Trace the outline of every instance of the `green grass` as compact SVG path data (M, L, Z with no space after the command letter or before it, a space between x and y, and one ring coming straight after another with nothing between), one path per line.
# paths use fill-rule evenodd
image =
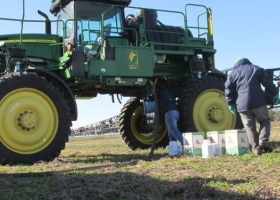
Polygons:
M170 158L167 154L167 149L157 149L150 162L145 159L150 150L133 151L125 146L119 135L81 138L71 138L65 149L57 159L50 163L40 162L33 165L0 166L0 199L106 199L146 199L244 199L280 199L280 166L279 151L280 139L278 133L280 129L280 123L272 123L271 141L274 147L274 152L256 158L251 152L240 156L233 156L223 155L206 159L199 157L188 157ZM70 170L57 175L37 177L31 174L38 172L60 171L61 170ZM26 177L7 174L25 173Z

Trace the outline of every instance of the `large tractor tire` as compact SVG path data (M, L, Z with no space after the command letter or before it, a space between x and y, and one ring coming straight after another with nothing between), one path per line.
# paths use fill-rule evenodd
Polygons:
M121 135L123 140L128 147L133 150L140 149L147 149L151 147L153 143L154 138L153 129L151 126L147 125L144 114L144 109L142 104L138 98L131 98L123 107L120 114L119 119L119 132ZM166 126L164 125L160 125L156 143L156 148L164 148L168 145L169 141Z
M8 164L10 165L23 163L24 164L31 164L40 161L51 161L60 155L61 150L65 148L65 143L68 142L70 132L71 123L69 115L69 110L63 94L54 84L35 74L21 73L13 73L1 77L0 82L0 154L0 164Z
M179 125L181 132L202 132L206 133L208 131L220 131L234 129L242 129L243 127L239 114L233 115L229 110L226 102L224 90L224 83L222 79L217 77L208 76L195 81L186 89L182 92L180 99L178 103L180 111L180 116Z

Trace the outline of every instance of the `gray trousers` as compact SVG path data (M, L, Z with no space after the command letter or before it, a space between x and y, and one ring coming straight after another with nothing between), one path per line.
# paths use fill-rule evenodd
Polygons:
M263 144L268 143L269 139L271 126L270 122L270 118L268 113L268 109L266 105L265 106L239 113L250 143L252 145L252 149L257 148L261 144ZM260 126L259 131L256 130L256 119Z

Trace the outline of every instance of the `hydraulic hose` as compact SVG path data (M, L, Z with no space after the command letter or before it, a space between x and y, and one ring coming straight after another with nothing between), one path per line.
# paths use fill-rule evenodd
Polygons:
M120 104L122 103L120 99L119 94L117 94L117 98Z
M151 91L153 97L155 102L155 117L154 121L155 125L154 132L154 138L151 150L149 154L147 156L147 160L150 160L152 156L155 149L157 138L158 133L159 119L159 111L158 100L156 92L154 88L152 88Z

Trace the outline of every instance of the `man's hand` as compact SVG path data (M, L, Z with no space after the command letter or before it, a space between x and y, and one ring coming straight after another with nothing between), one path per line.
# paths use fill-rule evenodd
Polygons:
M278 81L277 84L278 88L280 85L280 81Z
M237 111L236 106L235 104L231 105L228 105L228 107L230 111L232 114L236 114Z
M279 93L273 97L273 103L274 105L278 105L280 103L279 94Z

